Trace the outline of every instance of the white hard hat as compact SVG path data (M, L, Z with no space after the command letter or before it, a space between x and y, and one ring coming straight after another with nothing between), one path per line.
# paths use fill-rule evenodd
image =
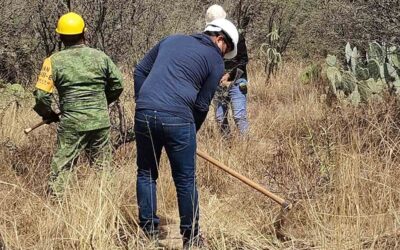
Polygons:
M207 24L205 30L203 31L218 32L224 32L231 40L233 44L234 48L229 52L225 54L224 58L226 59L230 59L234 58L237 54L237 47L239 36L237 29L233 23L226 19L225 19L219 18L221 19L216 19L213 21Z
M226 13L224 9L220 5L214 4L207 9L205 18L206 20L206 24L207 24L215 20L216 19L222 18L226 18Z

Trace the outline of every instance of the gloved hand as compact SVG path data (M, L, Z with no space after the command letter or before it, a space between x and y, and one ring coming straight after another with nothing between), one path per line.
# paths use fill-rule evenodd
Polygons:
M51 112L48 116L44 117L43 116L43 120L47 123L46 124L54 123L52 122L58 122L60 121L59 116L59 115L54 112Z
M242 94L246 95L247 93L247 83L245 82L243 82L239 84L239 89L242 93Z

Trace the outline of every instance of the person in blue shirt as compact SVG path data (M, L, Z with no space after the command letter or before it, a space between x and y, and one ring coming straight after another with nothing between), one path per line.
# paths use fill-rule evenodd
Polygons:
M182 235L185 250L193 245L200 245L204 242L199 232L199 217L198 194L196 184L196 133L200 128L207 115L212 98L224 73L224 63L223 58L232 58L236 56L237 50L238 32L235 26L229 21L225 19L217 19L207 25L203 33L192 35L172 35L165 38L152 48L139 63L134 70L134 87L136 103L134 131L135 129L137 152L137 199L139 210L139 223L145 234L151 238L156 239L158 235L158 229L160 221L157 215L156 185L161 152L164 147L170 162L173 179L176 187L180 220L180 231Z

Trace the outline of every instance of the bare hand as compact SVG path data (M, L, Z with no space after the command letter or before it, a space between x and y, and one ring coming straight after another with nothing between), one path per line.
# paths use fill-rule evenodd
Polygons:
M230 74L229 73L225 73L222 77L220 81L220 83L227 82L230 76Z
M220 86L224 87L228 87L230 84L230 82L228 82L229 76L230 76L229 73L225 73L222 77L220 81Z
M222 87L229 87L231 83L230 81L224 81L222 82L221 80L220 85Z

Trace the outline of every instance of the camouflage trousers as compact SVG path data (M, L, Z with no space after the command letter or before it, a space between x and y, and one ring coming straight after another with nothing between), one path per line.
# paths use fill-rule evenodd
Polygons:
M59 128L57 138L57 148L55 153L53 156L51 164L51 174L49 182L49 186L54 195L58 195L62 194L71 177L73 167L79 155L83 150L87 155L91 164L100 169L109 168L112 158L112 150L110 140L110 129L106 128L95 130L81 132L67 129Z

